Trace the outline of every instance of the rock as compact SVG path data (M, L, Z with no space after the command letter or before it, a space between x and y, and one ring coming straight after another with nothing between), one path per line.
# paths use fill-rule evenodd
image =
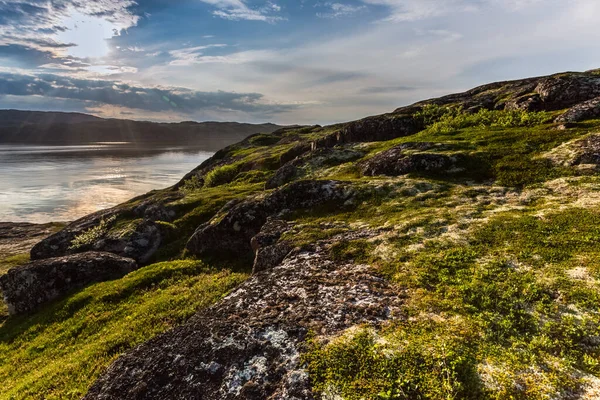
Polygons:
M570 165L575 165L592 164L600 167L600 135L594 134L587 137L577 142L578 151L576 153Z
M88 400L137 399L192 399L215 400L244 399L313 399L309 377L302 364L300 356L304 340L309 330L323 337L330 337L357 325L377 325L388 320L401 317L401 291L374 273L369 266L333 262L327 255L327 248L317 247L291 255L280 265L266 272L256 274L218 304L201 311L185 324L153 339L120 357L92 387L84 399Z
M137 265L134 260L117 256L109 253L90 252L80 254L31 262L21 267L13 268L5 275L0 277L0 289L3 293L5 301L11 314L20 314L33 310L42 304L60 297L74 289L83 287L91 283L104 281L119 278L136 269Z
M498 82L481 86L462 93L453 94L430 100L419 102L407 107L401 107L393 112L397 114L412 114L428 104L461 106L465 111L476 112L481 109L498 110L554 111L572 107L576 105L600 97L600 76L591 71L586 73L575 73L559 74L512 81Z
M37 243L31 250L30 255L32 260L35 260L63 256L77 252L70 248L74 239L78 236L95 228L103 224L105 229L109 229L116 219L120 212L116 207L112 209L104 210L91 214L73 222L60 231ZM91 250L91 242L88 249L82 248L80 252Z
M330 203L335 203L341 205L352 196L353 192L350 184L345 182L333 181L305 180L292 183L265 196L249 199L237 204L224 213L220 213L209 222L200 226L187 243L187 249L193 254L199 255L211 253L230 255L240 255L253 251L250 242L253 237L257 235L269 216L275 215L284 210L293 210L309 208Z
M136 206L122 205L86 216L68 225L63 229L38 243L31 249L30 255L32 260L37 260L74 254L90 251L100 251L113 253L125 257L134 258L138 263L145 264L150 260L162 242L162 236L154 221L172 221L176 215L174 211L153 199L149 199ZM115 230L116 222L122 217L133 221L125 230ZM163 195L163 201L173 201L181 197L180 193L172 193L165 199ZM139 220L132 220L131 216L139 217Z
M389 140L400 137L408 136L416 133L424 128L423 122L411 115L393 114L388 114L366 118L346 124L342 129L312 142L312 150L324 148L330 148L340 144L349 143L372 142Z
M300 164L298 159L286 164L277 170L274 176L273 176L267 181L265 185L265 190L274 189L282 186L292 181L300 174L300 170L297 165Z
M580 103L572 107L563 114L559 116L556 120L556 122L567 124L572 123L578 122L590 119L600 118L600 97Z
M288 241L279 241L281 235L292 228L293 224L286 221L273 219L269 218L263 226L258 234L251 239L251 245L255 253L255 257L253 265L253 274L263 271L271 269L280 264L293 249L293 245Z
M566 75L561 74L543 78L538 83L534 92L540 95L541 104L529 109L552 111L574 106L579 103L585 102L600 96L600 76L596 75L580 74L570 74Z
M293 160L298 157L310 151L311 151L311 145L306 143L301 143L296 145L289 150L285 152L281 155L279 160L281 166L282 166Z
M581 172L597 172L600 168L600 134L590 134L583 138L579 138L563 144L542 155L554 164L566 167L574 167Z
M443 154L433 153L405 153L406 145L399 145L380 153L360 164L361 169L364 175L371 176L381 175L394 176L398 176L410 173L446 173L451 172L456 167L457 161L456 157Z

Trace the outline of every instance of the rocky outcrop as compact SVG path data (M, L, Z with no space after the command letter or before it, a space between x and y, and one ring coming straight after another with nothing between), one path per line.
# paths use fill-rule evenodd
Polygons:
M346 124L343 128L336 132L323 137L312 142L312 150L324 148L330 148L340 144L383 141L415 134L425 127L423 121L410 115L398 114L386 114L383 115L366 118Z
M252 251L250 240L257 235L269 216L273 216L285 211L303 209L328 204L336 204L341 207L353 194L352 186L347 182L333 181L305 180L292 183L267 195L260 197L249 199L235 205L225 212L221 212L212 220L200 226L187 243L187 249L193 254L200 255L204 254L241 255L246 254Z
M399 145L378 154L360 164L361 169L363 174L367 176L387 175L388 176L398 176L411 173L446 174L461 170L457 166L461 155L450 155L435 153L406 153L407 145ZM425 142L422 148L428 148Z
M154 339L119 358L91 388L84 400L141 399L191 399L214 400L243 399L313 399L309 377L304 368L300 357L306 335L310 330L324 339L356 325L378 324L384 321L401 317L401 291L374 273L370 266L347 263L335 263L329 258L326 246L317 245L309 250L299 251L287 257L283 263L267 271L259 272L219 303L200 312L184 325Z
M138 263L145 264L150 260L162 242L160 230L156 225L155 221L172 221L176 216L175 212L161 203L153 199L134 199L131 205L124 205L92 214L82 218L68 225L60 231L36 244L31 250L30 255L32 260L37 260L74 254L90 251L110 252L123 257L134 258ZM181 197L180 193L171 193L161 201L172 201ZM117 226L120 218L127 219L131 221L125 226Z
M300 174L300 170L299 166L303 162L298 157L298 159L291 161L279 168L273 176L267 181L265 185L265 189L274 189L282 186L292 181L297 178Z
M280 240L282 234L288 231L293 227L292 223L286 221L269 218L263 226L258 234L251 239L251 245L255 253L255 257L252 270L253 274L270 269L280 264L291 251L295 247L288 241L284 240Z
M573 123L582 121L592 119L600 118L600 96L595 98L578 104L572 107L563 114L559 116L556 120L556 122L567 123Z
M120 257L109 253L88 252L81 254L35 261L21 267L11 269L7 274L0 277L0 289L4 296L5 301L11 314L18 314L30 311L45 303L60 297L77 288L83 287L91 283L119 278L136 269L137 265L134 260Z
M498 82L481 86L462 93L453 94L417 103L411 106L399 108L394 113L408 114L427 104L462 106L464 110L476 112L481 109L543 111L554 111L573 107L589 109L589 105L579 105L600 96L600 76L592 71L587 73L567 73L512 81ZM586 113L580 113L574 110L581 118L594 118Z

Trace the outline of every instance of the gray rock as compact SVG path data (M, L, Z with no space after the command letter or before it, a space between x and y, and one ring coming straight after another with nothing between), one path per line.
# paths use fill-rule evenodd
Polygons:
M79 288L94 282L104 281L119 278L136 269L137 265L134 260L117 256L109 253L90 252L80 254L31 262L23 266L11 269L6 275L0 277L0 289L4 296L5 301L11 314L20 314L33 310L42 304L63 296L75 288Z
M329 258L327 248L317 247L291 255L281 264L270 270L256 274L218 304L201 311L185 324L153 339L120 357L91 388L84 400L149 399L165 400L176 399L227 400L234 399L313 399L309 377L302 364L300 356L306 335L309 330L325 337L333 336L351 327L359 325L377 325L388 320L402 317L402 292L377 275L369 266L349 263L335 263Z
M172 212L160 204L154 204L150 202L146 202L134 208L128 207L118 207L89 215L70 224L62 230L36 244L31 250L30 255L32 260L37 260L74 254L90 251L97 251L108 252L118 255L135 259L138 263L145 264L150 260L162 242L162 236L159 229L154 222L154 217L158 220L171 220ZM110 233L119 217L133 212L135 216L145 217L135 225L131 226L129 232ZM88 239L82 243L76 239L87 235Z
M300 171L297 165L299 162L295 160L286 164L280 168L276 171L275 175L268 180L265 185L265 189L274 189L282 186L294 180L300 173Z
M280 264L293 249L295 247L288 241L280 241L281 235L292 228L293 224L286 221L269 218L263 226L258 234L251 239L251 245L255 253L255 257L253 265L253 274L263 271L271 269Z
M570 123L578 122L590 119L600 118L600 97L580 103L572 107L563 114L559 116L556 120L556 122L565 123L567 124Z

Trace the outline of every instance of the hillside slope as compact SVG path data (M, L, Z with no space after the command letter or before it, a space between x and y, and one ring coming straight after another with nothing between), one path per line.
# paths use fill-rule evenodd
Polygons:
M252 136L218 152L172 188L154 192L76 221L32 248L31 259L38 260L102 250L136 260L140 268L122 279L90 285L31 314L10 317L0 329L1 398L70 398L109 399L596 399L600 393L600 73L589 71L491 84L463 93L422 102L385 114L335 126L292 128Z

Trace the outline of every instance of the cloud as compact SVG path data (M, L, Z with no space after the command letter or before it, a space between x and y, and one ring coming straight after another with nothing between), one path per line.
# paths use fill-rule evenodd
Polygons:
M142 87L116 81L104 80L78 79L49 74L43 74L35 76L7 73L0 73L0 96L29 96L53 98L63 100L77 100L84 103L89 107L100 107L104 105L155 112L173 111L190 114L204 110L236 111L269 115L292 110L300 105L294 104L269 103L265 100L263 95L259 93L240 93L220 91L212 92L196 91L184 88L164 87Z
M446 14L457 13L474 12L488 6L492 6L513 11L517 11L529 6L540 3L542 0L361 0L364 4L383 6L390 8L390 14L386 19L390 21L413 21L441 16Z
M355 6L347 4L339 3L335 3L329 2L322 4L316 4L319 6L327 8L329 10L326 12L317 12L316 16L320 18L330 19L344 17L352 15L357 13L366 9L366 6Z
M174 66L185 66L199 63L203 63L202 62L204 51L213 48L222 48L228 46L225 44L212 44L208 45L191 47L174 50L169 51L169 55L174 59L168 64Z
M236 21L241 20L272 22L284 20L284 18L276 14L281 11L281 7L275 3L269 1L259 8L251 8L247 5L245 0L200 0L203 2L214 6L218 10L213 11L213 15L224 19Z
M56 63L62 63L61 59L68 55L85 58L85 51L101 51L105 53L109 50L104 40L119 35L125 30L137 24L140 18L131 11L137 3L131 0L5 0L0 2L0 45L7 46L18 46L42 53L49 53ZM101 55L104 53L94 53L89 56Z

